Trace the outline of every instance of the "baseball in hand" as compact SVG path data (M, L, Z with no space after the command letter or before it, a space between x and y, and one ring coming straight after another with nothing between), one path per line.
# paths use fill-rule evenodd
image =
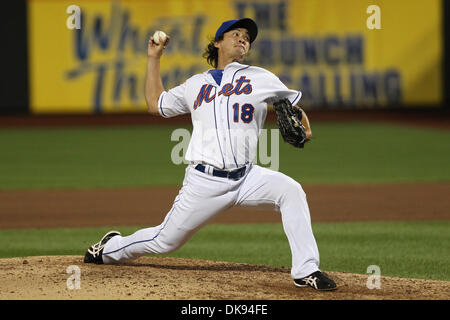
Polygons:
M165 42L167 39L167 35L162 31L157 30L153 35L153 41L157 44L165 43Z

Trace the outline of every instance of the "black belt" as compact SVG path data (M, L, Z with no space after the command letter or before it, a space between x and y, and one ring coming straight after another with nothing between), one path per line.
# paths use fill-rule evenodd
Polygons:
M234 180L238 180L244 176L246 171L246 167L245 166L241 168L233 171L224 171L213 169L212 175L214 176L226 178ZM207 168L203 165L199 164L194 168L204 173L205 173L206 169Z

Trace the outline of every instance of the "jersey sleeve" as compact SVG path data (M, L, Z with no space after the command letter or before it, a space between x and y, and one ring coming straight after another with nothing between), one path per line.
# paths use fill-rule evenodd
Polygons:
M285 84L281 82L281 80L275 75L269 72L268 73L267 78L264 82L264 99L268 104L272 104L277 101L286 98L290 101L292 105L296 105L299 101L302 95L301 91L294 90L287 88Z
M163 117L168 118L173 117L179 115L190 113L190 110L185 98L186 82L180 85L173 88L168 91L162 92L159 98L158 103L158 108L159 112Z

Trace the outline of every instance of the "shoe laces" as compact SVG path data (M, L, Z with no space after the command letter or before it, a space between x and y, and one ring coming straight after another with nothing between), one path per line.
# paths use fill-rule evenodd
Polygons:
M88 250L88 251L94 258L98 256L99 256L105 245L100 242L97 243L91 246Z
M307 284L311 286L312 286L317 289L318 288L317 286L317 282L318 278L314 276L309 276L302 279L302 280Z

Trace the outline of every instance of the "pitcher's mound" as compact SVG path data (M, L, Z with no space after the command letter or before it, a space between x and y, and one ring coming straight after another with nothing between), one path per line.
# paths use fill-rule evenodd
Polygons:
M368 275L324 271L335 280L339 287L335 292L319 292L311 288L298 288L294 286L287 267L275 267L260 265L163 257L143 257L128 265L100 265L84 264L82 256L38 256L21 258L0 259L0 282L2 286L0 293L0 299L47 299L58 300L75 299L79 300L94 299L109 299L186 300L269 300L362 299L450 299L450 282L403 278L381 277L381 289L367 289Z

